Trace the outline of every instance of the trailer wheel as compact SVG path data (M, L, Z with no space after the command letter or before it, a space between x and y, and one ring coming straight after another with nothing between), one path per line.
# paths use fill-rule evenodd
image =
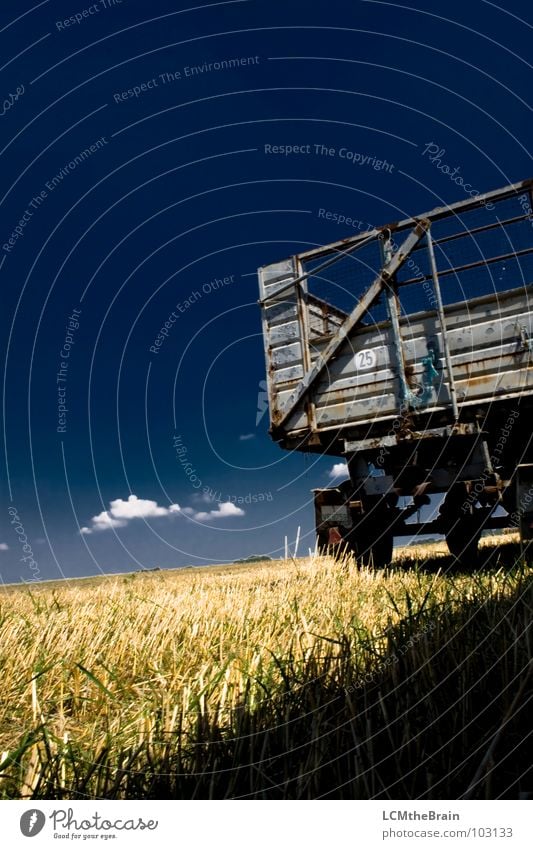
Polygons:
M368 546L366 549L362 550L359 556L362 564L377 569L385 569L391 564L393 551L393 533L388 530L381 532L380 537Z
M394 529L397 518L397 510L391 503L391 499L386 497L368 498L364 501L364 513L353 516L353 526L346 538L346 542L355 556L362 565L380 569L388 567L392 561Z
M465 483L456 481L447 493L440 508L439 519L449 551L455 559L455 565L466 571L474 571L478 566L478 547L481 534L494 507L475 507L471 500Z
M351 530L343 550L353 555L359 565L376 569L385 568L390 564L392 557L393 540L392 535L388 538L384 537L379 540L369 540L368 535L360 532L357 538L355 536L358 532L357 528Z

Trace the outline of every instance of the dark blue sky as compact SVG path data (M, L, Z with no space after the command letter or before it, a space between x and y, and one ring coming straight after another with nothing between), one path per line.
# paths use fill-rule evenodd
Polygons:
M480 192L529 177L531 23L528 2L423 2L410 6L384 2L242 0L217 3L123 2L6 2L1 5L1 265L5 423L0 576L7 581L228 561L254 553L280 555L286 534L292 541L301 525L303 551L314 544L310 488L327 484L334 459L284 453L267 437L268 416L257 416L265 373L255 268L297 252L350 235L354 229L326 219L322 209L375 226L462 198L461 190L427 155L428 144L438 145L442 160ZM283 155L274 146L299 145L299 152Z

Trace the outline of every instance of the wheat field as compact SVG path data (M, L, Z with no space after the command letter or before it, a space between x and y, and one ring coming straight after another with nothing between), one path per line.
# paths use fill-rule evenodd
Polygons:
M0 660L2 675L0 710L0 792L3 798L319 798L401 798L512 795L531 787L520 748L525 718L521 702L530 697L531 644L528 637L532 599L533 569L518 555L474 575L447 575L438 557L429 571L408 560L406 549L389 571L358 570L352 560L339 563L328 557L117 576L5 588L0 597ZM484 766L483 758L499 732L496 749ZM514 750L512 769L507 750Z

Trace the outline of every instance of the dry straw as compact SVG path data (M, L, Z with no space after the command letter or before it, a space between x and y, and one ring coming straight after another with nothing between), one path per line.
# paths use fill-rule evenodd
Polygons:
M0 597L2 692L0 712L0 791L4 798L205 797L313 798L322 797L455 798L468 789L470 795L513 792L523 765L520 744L523 702L531 696L523 678L531 661L531 644L527 639L532 571L523 561L468 576L421 569L404 558L388 572L360 569L349 559L342 564L317 554L298 560L290 553L286 561L122 576L60 584L6 589ZM508 744L515 754L505 761Z

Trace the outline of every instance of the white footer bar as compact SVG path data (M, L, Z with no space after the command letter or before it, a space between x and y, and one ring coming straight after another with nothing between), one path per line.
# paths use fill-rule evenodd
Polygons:
M124 849L131 847L183 847L187 849L298 849L370 849L374 847L487 846L517 849L530 849L533 845L533 801L440 801L436 802L328 801L270 801L266 800L228 801L129 801L1 801L2 846L41 849L65 845L108 846Z

